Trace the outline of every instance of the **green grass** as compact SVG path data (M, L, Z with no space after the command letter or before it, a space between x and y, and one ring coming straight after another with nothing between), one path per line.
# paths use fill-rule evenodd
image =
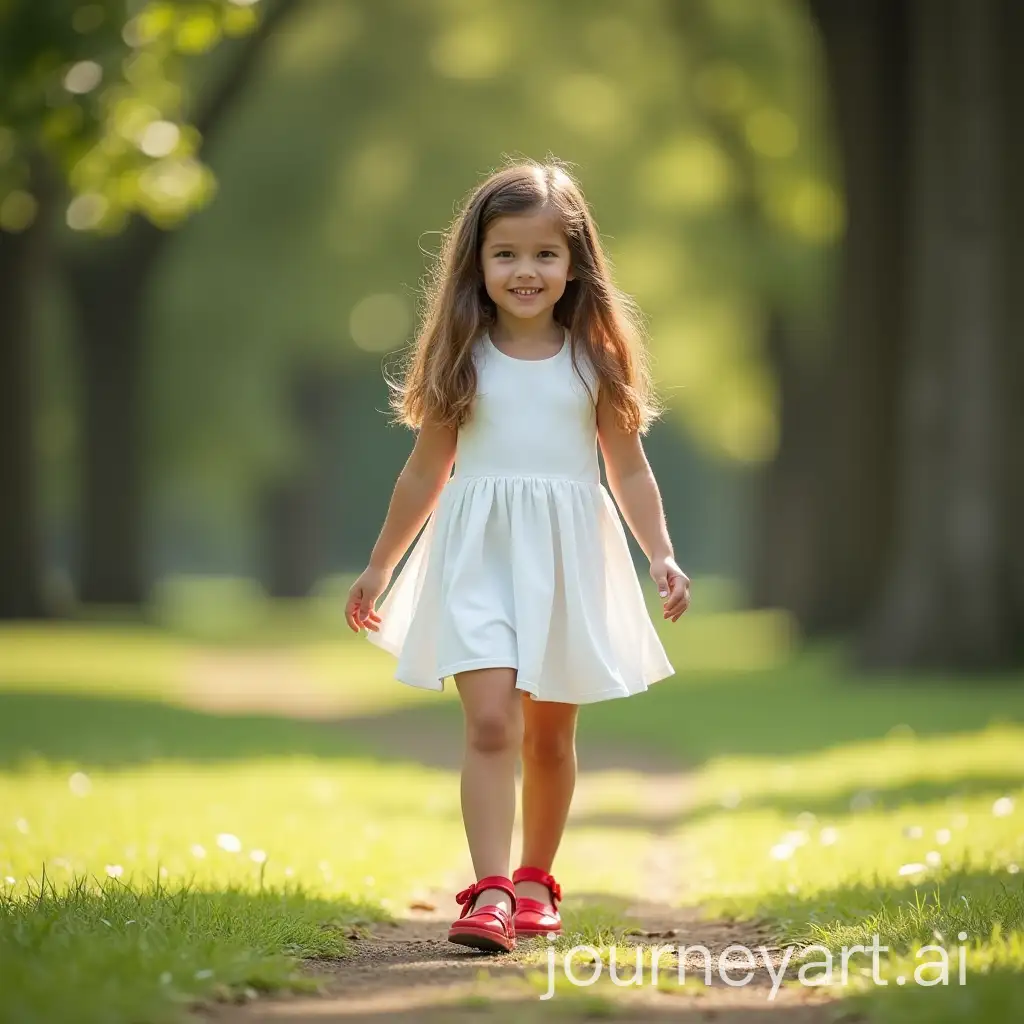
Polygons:
M440 886L460 886L469 878L456 775L367 743L371 726L401 722L426 730L458 721L456 694L421 693L393 682L391 657L345 633L330 611L342 581L309 606L270 604L220 582L209 590L177 584L163 593L148 622L99 622L0 629L0 1021L172 1021L195 999L252 997L253 992L310 985L297 966L303 956L345 956L345 935ZM768 921L781 941L830 947L868 943L875 932L892 950L884 975L913 977L915 950L940 936L951 951L968 933L967 986L875 988L861 976L841 994L850 1010L887 1022L1024 1019L1024 679L867 678L844 671L838 649L796 652L784 618L735 613L723 606L661 629L679 674L641 697L591 706L581 714L581 759L607 745L611 764L572 819L559 859L570 933L558 944L607 946L624 938L623 901L640 892L653 829L667 838L677 852L679 898L709 914ZM200 696L250 684L284 708L310 694L329 707L330 722L267 713L202 710ZM693 772L688 800L653 812L636 795L668 771ZM633 749L656 762L646 774L613 754Z
M90 880L83 877L59 883L43 877L18 898L0 892L0 910L4 923L0 936L0 986L3 1020L28 1022L66 1020L108 1022L176 1019L181 1006L202 998L254 998L258 992L282 988L305 991L315 987L296 970L296 957L342 956L346 950L344 935L361 921L379 916L376 910L345 901L313 899L299 891L255 892L246 887L208 893L180 885L168 890L158 882L129 885L116 879Z

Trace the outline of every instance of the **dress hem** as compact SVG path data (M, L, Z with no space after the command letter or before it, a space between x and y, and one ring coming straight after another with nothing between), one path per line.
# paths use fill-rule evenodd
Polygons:
M632 690L619 687L587 692L568 701L540 696L538 686L531 681L517 678L515 688L527 693L534 701L581 705L634 696L645 692L653 685L674 675L675 671L670 665L644 678L638 688ZM437 692L444 692L444 680L453 674L450 670L435 678L413 677L403 677L398 670L393 677L405 685ZM493 658L491 659L476 659L469 664L476 668L516 667L508 665L508 659ZM457 663L453 668L458 672L470 670L466 663Z

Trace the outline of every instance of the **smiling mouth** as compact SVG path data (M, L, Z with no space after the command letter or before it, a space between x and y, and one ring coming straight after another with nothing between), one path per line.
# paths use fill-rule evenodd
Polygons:
M514 288L509 290L514 294L521 297L530 297L534 295L539 294L542 289L538 288Z

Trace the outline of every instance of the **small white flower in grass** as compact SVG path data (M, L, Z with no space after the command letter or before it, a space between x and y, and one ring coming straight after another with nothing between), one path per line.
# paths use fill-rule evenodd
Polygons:
M122 865L112 865L108 864L105 869L108 876L112 878L121 878L124 870Z
M162 865L159 869L159 877L164 878L168 877L168 869Z
M284 873L286 877L292 877L294 874L294 870L291 866L285 867Z
M820 843L825 846L834 845L838 839L838 830L834 827L829 826L822 829L820 835Z
M71 793L77 797L84 797L88 796L92 789L92 783L88 776L82 772L75 772L69 778L68 783Z
M1005 796L995 800L992 809L992 814L997 817L1006 817L1013 813L1014 807L1014 802L1012 798Z
M799 890L797 885L790 883L792 884L787 885L787 894L794 895L798 894Z
M8 875L4 877L5 884L12 885L16 884L16 878Z
M916 825L904 827L902 831L905 838L915 840L923 837L923 828Z
M1015 863L1011 863L1007 866L1007 870L1011 875L1015 875L1019 873L1020 869L1019 865Z
M197 980L204 980L213 977L214 971L210 969L204 969L195 972L194 977Z
M255 849L250 852L250 859L257 864L265 863L267 859L267 855L265 851L261 849Z
M26 819L22 818L18 818L15 822L15 827L21 834L28 834L30 827Z
M928 866L933 867L938 867L941 865L942 861L941 855L936 851L929 851L925 856L925 861Z
M216 840L218 847L227 852L234 853L240 852L242 848L242 843L238 837L229 833L222 833L218 835Z
M785 842L781 842L771 847L770 852L770 856L774 859L780 861L786 860L792 857L795 851L795 847L790 844Z
M951 839L951 833L950 829L943 828L936 831L936 842L940 845L944 845L949 843Z
M199 859L205 858L206 854L205 848L199 844L194 844L191 848L191 852L193 856Z
M808 840L808 836L806 832L802 830L794 830L786 833L782 841L794 847L799 847L805 845Z
M926 866L923 864L915 862L916 863L908 863L901 866L898 871L899 876L904 877L919 874L926 870Z

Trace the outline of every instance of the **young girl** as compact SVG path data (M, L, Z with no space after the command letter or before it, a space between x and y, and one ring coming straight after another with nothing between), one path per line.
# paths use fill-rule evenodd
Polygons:
M676 621L688 607L690 581L675 562L658 489L640 440L654 412L645 352L627 300L613 286L596 228L578 185L557 165L526 163L495 173L474 190L446 236L424 323L393 404L401 421L418 432L414 449L395 486L387 516L367 567L351 588L345 610L348 626L398 657L397 680L436 691L453 675L464 710L466 743L461 784L464 823L477 880L457 896L463 915L450 927L449 940L485 950L510 951L519 936L559 933L561 888L550 873L565 825L576 775L575 732L578 705L636 694L673 672L649 617L618 514L600 480L598 442L611 492L645 555L663 603L664 617ZM521 866L508 878L515 805L515 766L522 752L523 849ZM374 605L424 522L426 527L378 613Z

